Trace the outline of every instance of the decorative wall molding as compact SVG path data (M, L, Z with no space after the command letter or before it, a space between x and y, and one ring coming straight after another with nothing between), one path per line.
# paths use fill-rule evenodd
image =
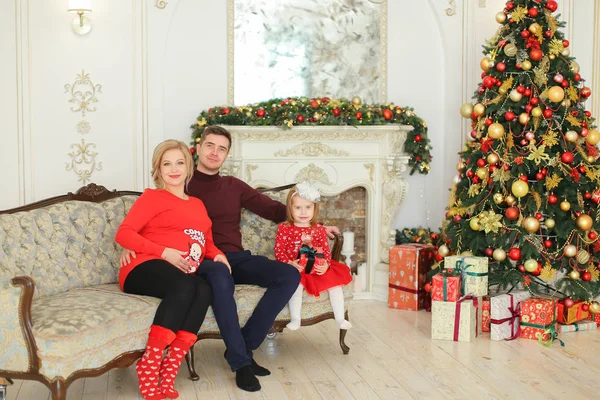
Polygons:
M349 154L347 151L335 149L325 144L317 142L308 142L306 143L298 144L290 149L284 150L280 150L274 153L274 157L287 157L293 155L297 156L300 155L308 157L314 157L323 155L327 156L331 155L336 156L348 156Z
M71 161L66 163L66 171L74 171L79 178L78 180L82 182L85 185L96 170L102 170L102 163L96 161L96 156L99 154L95 151L96 145L93 143L86 143L85 139L81 138L81 144L75 143L70 146L74 150L67 155L71 158Z
M95 112L96 110L95 103L100 102L96 96L96 95L101 92L102 87L98 84L94 84L87 73L82 70L81 74L77 74L75 81L71 84L64 84L65 93L69 93L71 97L67 102L75 104L70 108L74 112L81 112L83 117L85 117L86 112Z
M246 181L251 181L252 179L252 171L256 170L259 166L256 164L246 164Z
M156 0L155 6L160 9L164 9L167 6L168 2L163 0Z
M366 163L362 165L369 171L369 179L372 183L374 179L375 167L374 163Z
M82 134L82 135L85 134L89 133L91 130L91 125L88 121L82 120L76 126L77 133Z
M456 1L454 0L448 0L449 5L450 7L444 10L447 16L452 16L456 15L456 7L457 9Z
M310 163L309 165L301 169L295 176L294 181L299 182L307 181L313 183L322 183L326 185L332 185L326 172L321 168L317 166L313 163Z

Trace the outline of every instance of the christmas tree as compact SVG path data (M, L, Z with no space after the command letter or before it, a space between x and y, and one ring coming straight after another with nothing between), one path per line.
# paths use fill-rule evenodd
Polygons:
M523 285L535 293L567 297L567 305L574 300L586 301L585 308L600 313L600 304L594 300L600 293L599 271L600 249L598 234L600 227L600 164L596 145L600 140L600 134L595 128L590 112L585 110L585 103L592 93L579 73L579 66L570 54L569 43L560 30L566 24L558 21L557 2L553 0L516 0L507 2L505 8L494 17L500 26L495 36L486 43L480 65L483 70L482 80L473 97L473 102L461 106L461 115L471 121L471 139L460 154L456 177L450 197L444 232L448 238L447 245L440 246L438 257L454 253L489 257L489 283L502 289Z

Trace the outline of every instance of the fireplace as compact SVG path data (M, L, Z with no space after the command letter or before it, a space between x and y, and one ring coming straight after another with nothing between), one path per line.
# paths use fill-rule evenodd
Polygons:
M363 258L367 268L367 292L357 293L356 298L387 300L389 247L394 244L395 233L391 225L395 213L406 196L407 184L402 175L407 171L408 157L402 151L407 132L413 127L400 125L386 125L360 128L340 126L308 127L295 127L290 130L283 130L277 127L226 126L232 135L232 146L230 154L222 169L223 174L234 175L254 187L273 187L306 180L316 185L325 197L323 201L342 202L360 201L361 192L364 205L363 228L355 231L355 262ZM343 232L348 223L359 223L361 215L351 215L345 224L337 223ZM343 216L335 212L324 216L324 222L339 221Z

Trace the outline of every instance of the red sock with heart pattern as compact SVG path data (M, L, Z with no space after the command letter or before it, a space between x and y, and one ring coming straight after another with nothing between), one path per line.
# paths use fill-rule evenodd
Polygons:
M160 389L164 395L172 399L178 398L179 394L174 388L175 381L178 371L185 356L189 350L195 343L197 339L197 335L186 331L181 330L177 332L175 340L171 344L163 360L160 371L161 382Z
M168 329L158 325L152 325L151 327L145 352L140 360L136 363L136 370L138 377L139 387L140 393L144 400L149 400L164 399L165 397L159 390L158 382L161 362L164 350L169 344L173 342L176 336L174 332Z

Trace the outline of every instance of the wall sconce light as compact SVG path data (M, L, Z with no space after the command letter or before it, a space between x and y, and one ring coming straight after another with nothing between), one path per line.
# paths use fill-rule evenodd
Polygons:
M85 17L84 14L92 12L91 5L91 0L68 0L68 12L75 13L79 16L74 18L72 24L72 28L74 32L80 35L84 35L90 32L91 28L91 24L89 18Z

